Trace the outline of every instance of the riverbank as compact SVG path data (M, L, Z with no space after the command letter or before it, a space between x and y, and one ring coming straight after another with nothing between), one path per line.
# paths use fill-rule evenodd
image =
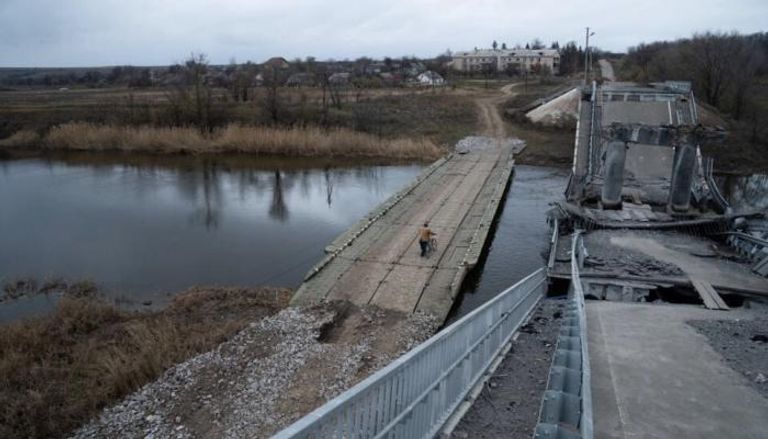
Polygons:
M286 306L291 294L291 290L272 288L193 288L174 297L169 306L161 311L135 312L121 310L92 291L81 294L64 294L53 313L0 326L0 438L36 438L63 437L108 406L162 375L166 369L195 355L212 349L249 325L275 314Z
M437 327L437 322L429 316L419 313L406 316L372 306L359 307L344 301L334 301L311 307L289 307L274 315L251 324L228 341L205 353L191 358L171 368L160 378L107 409L75 433L75 438L132 437L211 437L266 438L359 381L432 335Z
M30 130L22 130L5 139L0 140L0 149L12 150L19 149L49 151L110 151L167 154L200 154L241 153L298 157L354 157L429 160L439 158L445 152L428 138L415 139L409 138L386 139L344 128L323 128L310 126L277 128L264 126L247 126L232 124L209 133L202 133L194 127L160 127L142 126L138 127L78 122L71 122L52 127L42 135Z

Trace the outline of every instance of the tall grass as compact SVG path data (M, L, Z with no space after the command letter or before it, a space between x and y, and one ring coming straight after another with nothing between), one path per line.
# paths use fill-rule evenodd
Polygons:
M41 140L39 135L35 131L29 130L21 130L16 132L9 137L0 140L0 148L7 147L32 147L39 144Z
M372 157L434 160L442 154L441 149L428 139L386 139L344 128L296 127L282 128L246 126L233 124L203 135L194 127L180 127L168 128L144 126L138 127L103 125L81 122L72 122L52 127L39 141L40 146L50 149L96 151L114 150L159 153L216 153L229 152L310 157L327 156ZM27 146L36 140L30 134L17 134L1 141L0 146Z
M63 296L53 314L0 326L0 438L39 438L62 437L88 420L108 404L119 399L159 376L169 367L194 355L211 349L253 321L276 312L287 304L290 297L289 289L194 289L176 297L166 310L149 313L126 312L94 296Z

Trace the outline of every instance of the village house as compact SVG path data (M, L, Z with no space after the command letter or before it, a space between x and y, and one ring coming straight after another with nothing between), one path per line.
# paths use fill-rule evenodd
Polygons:
M263 66L268 68L272 68L282 70L289 69L290 65L286 59L282 57L273 57L264 62Z
M289 76L285 83L286 86L293 87L301 87L303 86L308 87L316 85L316 80L314 75L310 73L294 73L293 75Z
M420 85L437 86L441 86L445 84L445 81L443 77L437 73L433 71L427 71L420 74L417 78L417 80Z
M560 56L558 50L554 49L476 49L471 51L462 51L454 53L450 64L453 69L465 72L506 71L538 73L546 69L553 73L557 73L560 65Z
M338 86L341 85L345 85L349 84L352 75L348 72L338 72L332 74L328 79L329 84Z

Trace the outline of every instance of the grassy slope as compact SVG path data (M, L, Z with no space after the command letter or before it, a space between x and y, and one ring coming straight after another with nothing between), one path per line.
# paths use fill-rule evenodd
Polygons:
M555 83L553 84L531 84L525 89L518 87L520 93L505 102L502 107L506 121L511 125L510 134L526 141L526 149L515 159L518 164L561 166L571 166L574 144L575 127L568 126L564 127L546 127L531 123L520 116L518 109L526 106L537 99L549 96L563 87L563 83Z
M291 291L283 289L198 289L179 294L164 311L145 313L122 311L94 296L65 296L52 314L0 326L0 437L12 439L62 437L95 415L106 405L136 390L144 384L157 378L165 369L198 353L208 351L253 321L274 313L286 306Z

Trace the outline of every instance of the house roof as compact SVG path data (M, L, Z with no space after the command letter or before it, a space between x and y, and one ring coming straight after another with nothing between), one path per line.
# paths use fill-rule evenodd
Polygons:
M287 85L310 84L315 82L315 77L310 73L294 73L293 75L289 76L286 82Z
M431 71L425 71L419 75L420 79L422 77L431 79L436 80L443 79L441 75L436 72L429 70Z
M288 62L285 58L281 57L273 57L264 62L264 65L272 67L285 68L289 66Z

